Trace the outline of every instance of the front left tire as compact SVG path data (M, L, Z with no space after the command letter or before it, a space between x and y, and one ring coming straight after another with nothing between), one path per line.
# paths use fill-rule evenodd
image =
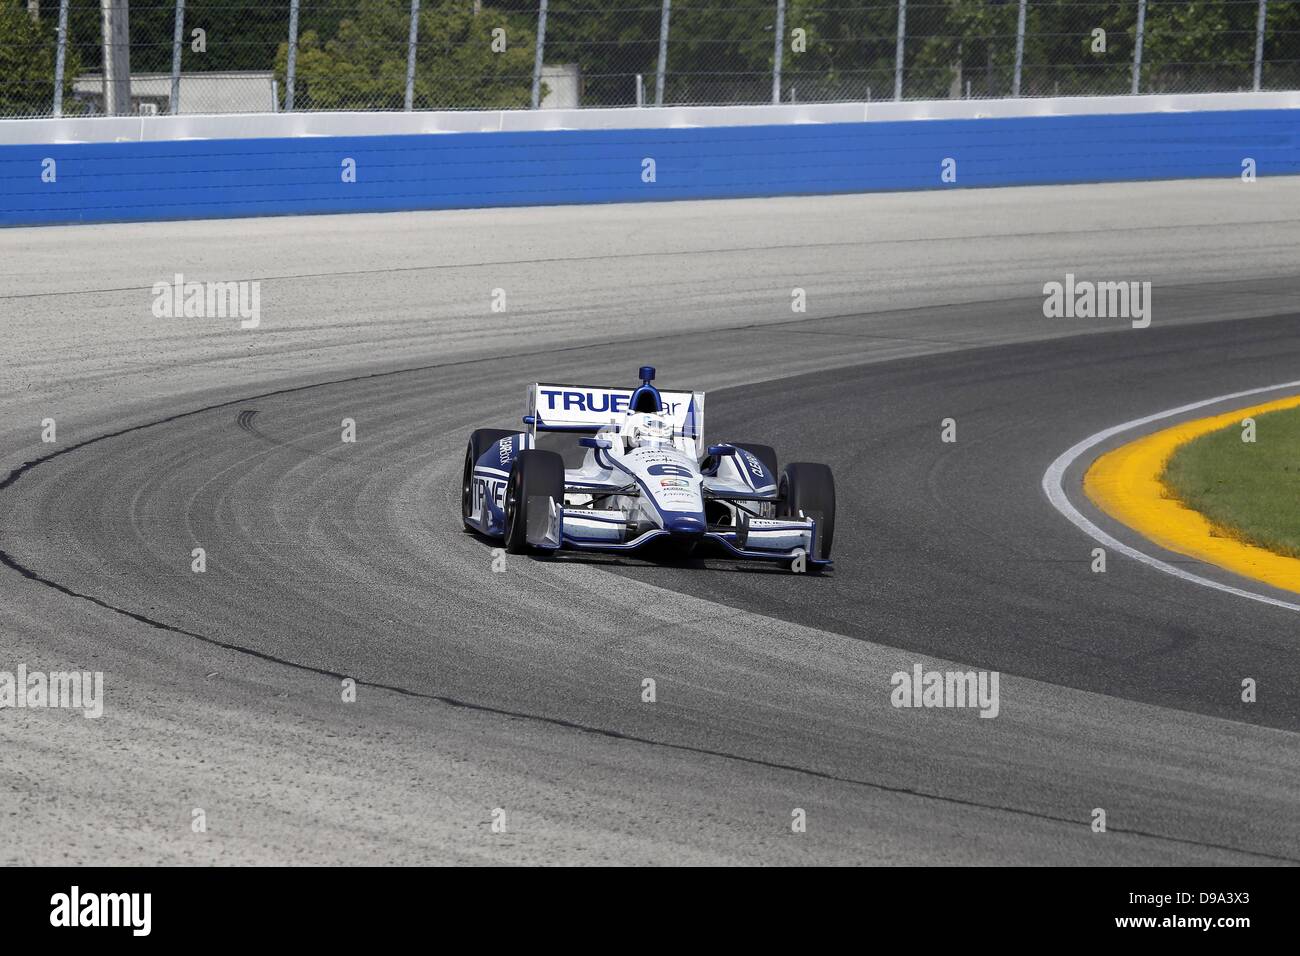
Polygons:
M515 458L505 493L505 547L507 552L517 554L529 551L527 535L530 501L540 503L539 499L548 499L563 507L565 491L565 471L562 456L552 451L530 449L522 452Z

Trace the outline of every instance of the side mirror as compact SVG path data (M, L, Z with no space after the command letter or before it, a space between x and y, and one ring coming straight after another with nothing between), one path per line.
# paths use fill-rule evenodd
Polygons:
M732 455L736 454L736 450L735 446L729 445L710 445L707 449L708 455L716 457Z
M579 445L583 447L598 449L611 449L613 446L611 442L607 440L590 437L583 437L579 439Z

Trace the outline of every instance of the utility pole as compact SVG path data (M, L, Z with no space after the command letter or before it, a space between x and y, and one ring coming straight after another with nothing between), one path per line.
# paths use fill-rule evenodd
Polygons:
M285 112L293 112L295 103L296 69L296 62L298 42L298 24L299 0L291 0L289 24L289 33L286 68L285 107Z
M1021 92L1025 37L1027 0L1020 0L1018 15L1012 97L1019 97Z
M1138 0L1138 7L1135 37L1134 55L1132 69L1131 94L1136 95L1140 92L1141 80L1141 69L1145 28L1146 0Z
M780 104L781 80L783 61L784 38L785 0L777 0L775 32L774 60L771 103Z
M408 40L408 58L404 107L407 112L413 110L415 72L418 41L418 30L420 11L420 0L411 0L409 33Z
M1261 88L1263 57L1267 15L1268 0L1259 0L1257 19L1256 40L1253 81L1253 89L1258 92Z
M541 77L544 59L545 35L548 4L546 0L540 0L536 41L535 48L535 58L531 96L531 105L533 109L539 109L541 98Z
M902 98L904 71L906 20L906 0L899 0L898 9L897 25L894 100L899 102Z
M173 116L179 113L180 99L180 80L184 23L184 8L185 0L176 0L176 7L174 21L173 51L171 81L170 112Z
M131 92L128 0L101 0L102 22L104 115L117 116L130 115Z
M61 117L63 113L63 93L67 40L67 25L69 0L60 0L58 27L54 94L52 114L56 117Z
M656 86L655 105L662 107L666 72L667 50L671 9L671 0L662 0L660 32L656 76Z

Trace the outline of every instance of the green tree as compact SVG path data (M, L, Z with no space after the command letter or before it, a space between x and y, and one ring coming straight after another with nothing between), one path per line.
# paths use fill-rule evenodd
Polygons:
M49 18L34 22L27 13L26 4L15 0L0 0L0 116L47 115L52 110L57 43L57 23ZM73 51L69 50L65 62L64 91L65 103L70 99L73 78L79 68Z
M783 59L783 100L795 98L801 101L852 99L887 99L892 96L897 22L897 2L875 3L857 9L825 0L789 0L786 19L786 41ZM796 53L792 43L795 29L805 30L806 51Z
M648 97L652 98L658 51L660 8L657 0L625 0L602 5L586 0L550 0L544 53L546 64L577 63L581 71L583 87L582 104L589 106L626 106L636 103L636 75L643 75ZM535 0L512 0L510 7L535 24L538 6ZM673 34L677 34L675 20Z
M665 101L672 104L746 102L765 102L770 94L775 0L673 0L670 24ZM643 76L647 97L653 96L658 60L661 7L659 0L624 0L603 5L587 0L550 0L545 55L547 64L578 62L583 76L583 104L589 106L623 106L636 102L635 76ZM536 1L511 0L514 9L530 8L535 17Z
M476 14L469 4L448 0L421 8L413 104L418 109L461 108L518 108L530 104L535 35L527 21L487 8ZM409 5L399 0L361 0L355 14L340 21L335 37L323 41L315 30L301 35L296 65L295 109L400 109L404 106L409 29ZM282 84L286 76L287 42L277 54L276 71ZM494 30L504 30L505 50L493 50Z
M1167 92L1174 93L1249 88L1252 80L1255 42L1256 5L1247 3L1228 3L1223 0L1186 0L1178 3L1153 3L1149 5L1145 29L1142 92ZM1284 5L1274 3L1275 14Z
M674 5L669 48L667 101L676 103L735 102L742 103L767 102L770 96L774 51L776 4L767 0L740 0L724 6L715 0L697 0L691 4ZM791 24L787 16L787 36Z
M1300 2L1291 2L1270 5L1266 27L1262 89L1291 90L1300 88Z
M940 98L948 96L957 79L970 82L973 95L981 96L1007 96L1010 92L1014 67L1018 4L999 0L947 0L941 5L921 5L908 12L904 95L908 98Z
M1040 0L1029 6L1027 15L1022 95L1082 95L1124 94L1130 90L1137 7L1135 0L1115 0L1082 4L1067 0Z
M274 67L277 50L288 40L289 0L186 0L182 54L183 72L234 71L269 71ZM175 0L150 0L146 3L132 0L129 11L132 73L168 73L171 68L174 36ZM73 0L69 13L69 43L79 49L81 62L88 71L102 68L101 12L98 0ZM299 11L299 36L313 30L332 37L346 13L347 3L323 3L304 0ZM191 47L193 29L202 29L206 35L206 52L196 52ZM43 12L57 5L51 0L42 6Z

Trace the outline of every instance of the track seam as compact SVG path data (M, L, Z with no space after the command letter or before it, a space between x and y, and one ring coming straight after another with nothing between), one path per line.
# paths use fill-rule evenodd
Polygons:
M564 262L595 262L642 258L656 258L697 255L701 250L682 249L632 253L508 260L487 260L479 262L442 263L430 265L251 277L243 277L237 281L270 282L284 280L384 275L457 269L542 265ZM785 245L742 247L708 251L726 254L747 254L767 252L788 252L792 250L905 245L915 243L948 242L972 242L988 239L1026 239L1063 236L1061 232L1028 232L1024 233L977 234L964 236L932 236L900 239L862 240ZM1070 237L1092 235L1194 228L1219 229L1232 227L1255 228L1261 225L1282 225L1298 223L1300 219L1284 219L1260 222L1202 223L1162 226L1141 226L1119 229L1112 227L1073 231L1063 234ZM64 295L99 294L148 290L153 286L131 286L102 289L68 290L0 295L0 300L50 297ZM1189 283L1190 286L1221 284L1226 281L1244 281L1243 280L1208 280L1203 283ZM1285 293L1259 292L1260 295L1281 295ZM976 301L996 302L1000 299Z

